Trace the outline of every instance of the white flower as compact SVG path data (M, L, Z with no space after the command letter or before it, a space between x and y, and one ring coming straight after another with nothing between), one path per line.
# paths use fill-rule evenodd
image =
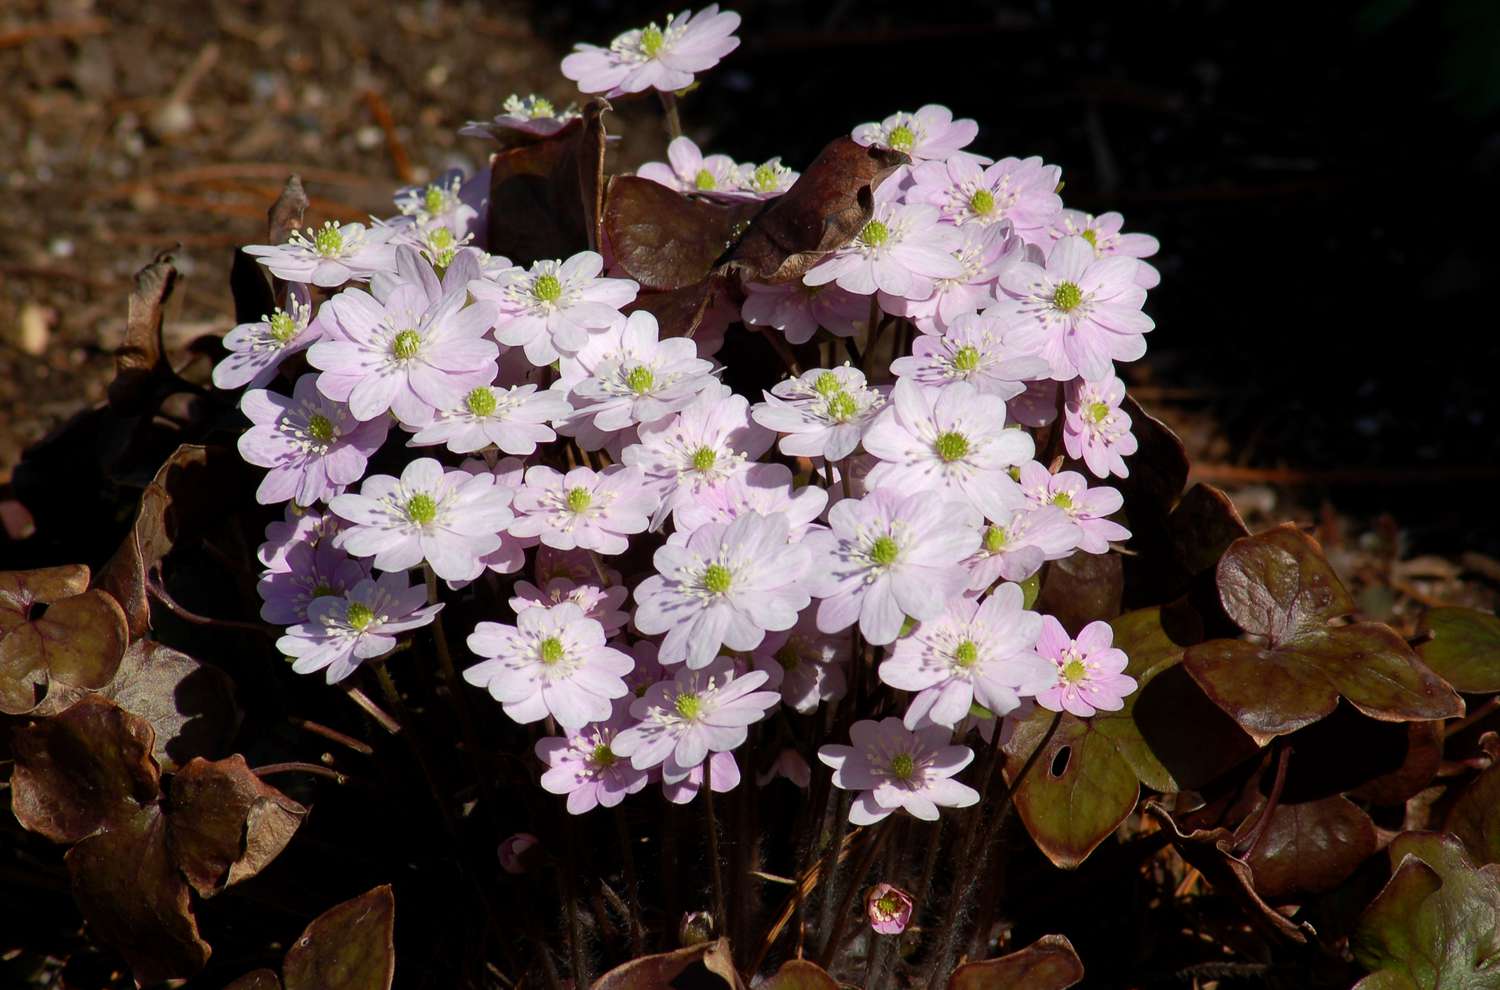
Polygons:
M538 367L550 365L563 353L574 354L594 335L624 321L619 309L634 300L639 285L628 279L600 278L604 259L598 254L587 250L562 261L550 260L538 261L527 270L512 268L469 283L469 290L476 299L489 301L497 307L495 338L504 345L524 347L527 358Z
M756 691L768 680L765 671L753 671L737 676L731 659L722 656L705 668L682 667L673 679L654 683L631 705L631 714L641 723L616 735L612 747L617 755L629 757L633 766L642 770L665 764L664 772L680 778L712 753L727 752L746 742L748 726L762 719L780 700L774 691Z
M659 500L643 483L639 471L615 464L598 473L586 467L575 468L564 475L550 467L539 465L527 469L524 486L517 491L514 504L518 516L508 529L516 537L539 537L543 544L561 550L581 548L609 555L624 553L628 546L627 536L645 531Z
M591 418L594 429L610 434L636 423L654 423L686 407L698 393L715 385L711 363L698 357L693 339L678 337L659 340L657 320L647 311L638 311L603 332L590 338L575 355L564 357L560 363L560 378L554 389L568 393L579 418Z
M830 461L837 461L849 456L859 444L864 429L885 401L882 390L866 386L864 374L846 365L829 370L813 369L798 377L780 382L752 410L752 418L759 424L784 435L778 445L781 452L790 456L823 457Z
M460 403L438 411L435 418L412 437L408 445L415 447L442 444L455 453L473 453L493 444L506 454L525 456L533 453L539 443L548 443L556 439L556 433L546 424L562 419L573 411L563 395L553 391L537 392L537 386L528 384L506 388L494 386L478 386L464 395Z
M363 224L326 221L321 229L293 230L288 242L278 245L252 245L244 248L245 253L255 257L277 277L290 282L310 283L323 288L335 288L349 281L365 281L378 272L395 270L395 246L389 242L396 232L395 228L382 226L367 228Z

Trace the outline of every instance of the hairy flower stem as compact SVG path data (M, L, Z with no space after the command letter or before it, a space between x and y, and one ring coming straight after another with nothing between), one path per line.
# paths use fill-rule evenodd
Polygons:
M645 952L645 940L638 878L633 847L628 824L622 807L617 805L612 811L620 846L629 907L628 921L633 955L640 956Z
M482 752L474 722L464 694L460 688L460 682L446 635L442 612L433 617L432 627L435 649L448 702L456 714L470 769L477 781L482 799L481 804L488 817L499 806L490 775L477 763L477 754ZM423 568L429 604L439 604L439 596L436 576L431 567L425 564Z
M850 791L839 789L833 792L837 797L834 806L833 833L828 849L826 864L822 872L823 897L819 914L818 931L825 932L832 926L837 884L837 867L840 853L849 828L848 811L853 796Z
M867 325L866 342L862 358L859 362L860 370L868 375L869 370L867 366L868 362L873 361L881 322L881 313L878 302L878 294L871 293Z
M585 987L589 985L590 977L584 942L583 924L578 907L577 877L581 870L577 854L577 844L573 816L565 814L563 826L564 846L566 861L558 871L565 905L569 933L568 937L574 987Z
M717 933L725 933L726 916L723 879L719 845L719 835L712 786L712 755L704 761L704 774L702 791L705 799L705 825L707 833L711 868L714 918Z
M945 985L954 949L962 926L959 922L984 875L988 852L995 837L1004 826L1014 807L1014 796L1046 747L1059 725L1061 716L1059 712L1053 718L1045 734L1023 764L1012 785L1006 788L1003 804L997 814L992 815L977 842L973 841L973 828L966 829L965 840L957 848L959 858L955 860L955 885L949 896L943 921L939 928L940 942L932 957L925 982L930 990L936 990ZM998 749L1000 728L997 724L993 751ZM986 803L982 800L975 807L975 820ZM986 777L982 786L988 791L990 777Z
M889 819L873 826L871 835L862 854L845 880L846 886L835 913L832 926L819 954L818 963L826 969L832 966L842 946L845 931L856 900L863 886L863 882L891 829Z
M664 113L664 122L670 139L680 138L683 134L678 109L676 94L666 90L659 90L658 92Z

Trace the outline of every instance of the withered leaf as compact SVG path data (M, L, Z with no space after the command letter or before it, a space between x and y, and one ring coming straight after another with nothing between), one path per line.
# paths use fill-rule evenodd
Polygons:
M998 958L962 964L953 972L948 984L949 990L1065 990L1081 981L1084 975L1084 966L1069 940L1061 935L1046 935L1025 948Z
M604 229L617 264L646 290L677 290L701 281L709 275L715 263L746 229L751 219L763 208L761 203L722 203L688 197L657 182L632 176L615 176L610 180L604 211Z
M195 891L206 897L259 872L283 850L307 813L305 808L258 778L249 769L242 755L215 762L194 758L172 780L168 840L174 859Z
M42 700L52 679L73 687L96 688L107 682L117 669L128 638L125 616L117 602L105 592L87 590L88 568L78 565L32 571L0 573L0 713L21 714L33 710Z
M224 672L154 640L138 640L127 649L114 678L99 693L151 723L155 733L154 757L163 768L170 771L196 757L212 757L220 754L238 727L240 715L234 699L233 683Z
M714 985L709 976L715 977L731 990L742 990L743 984L734 968L728 940L720 939L668 952L637 958L607 972L593 983L592 990L659 990L676 985L680 979L684 985L705 987ZM696 982L688 983L689 977Z
M130 298L124 341L115 354L116 374L108 389L109 405L122 414L133 415L146 411L148 403L155 398L160 384L174 375L167 361L162 339L163 310L175 286L177 274L170 252L161 252L152 263L136 274Z
M760 985L760 990L839 990L839 984L821 967L807 959L790 959L783 963L776 973Z
M286 990L388 990L394 978L395 956L393 943L395 905L391 887L383 885L332 908L312 922L288 951L284 961L283 977Z
M488 222L489 252L509 258L513 263L528 266L539 260L566 258L589 248L589 222L581 189L583 128L569 128L550 138L499 152L492 157Z

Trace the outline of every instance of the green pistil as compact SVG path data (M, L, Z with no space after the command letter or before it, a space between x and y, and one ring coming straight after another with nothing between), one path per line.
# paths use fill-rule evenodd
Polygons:
M437 214L443 211L446 200L446 191L438 185L428 185L425 191L423 199L423 210L429 214Z
M939 435L934 443L934 449L940 459L946 463L960 459L967 455L970 449L969 441L963 434L955 432L946 432Z
M549 666L555 665L563 659L564 653L564 648L561 640L556 637L547 637L538 644L538 657L543 664Z
M904 753L898 753L892 759L890 765L891 774L899 780L908 781L912 778L915 772L915 762L910 754Z
M291 315L282 310L277 309L268 321L271 336L278 344L283 346L291 342L298 334L298 329L295 321Z
M684 693L676 696L674 703L675 709L682 718L689 720L695 719L701 710L701 701L697 694L690 693Z
M1072 659L1063 665L1060 673L1063 679L1070 684L1077 684L1086 678L1088 673L1087 667L1081 659Z
M817 393L826 397L838 392L842 389L838 377L831 372L825 371L816 378L813 384L813 388Z
M492 391L487 387L476 387L467 394L464 400L466 408L474 415L482 418L491 416L497 408L497 402Z
M539 97L535 97L530 112L531 118L542 118L555 116L555 107L549 100Z
M722 564L715 563L709 565L704 571L702 580L704 588L713 594L722 595L727 593L730 589L732 581L732 572Z
M651 369L644 365L637 365L629 371L626 377L626 385L635 394L642 395L651 390L655 384L654 375Z
M954 353L952 363L955 370L961 373L968 374L978 369L980 362L980 352L974 347L966 345L961 347Z
M324 583L319 583L312 589L311 596L313 599L335 595L338 592L331 586Z
M1069 312L1076 308L1082 301L1082 294L1080 289L1075 283L1066 281L1060 283L1055 287L1051 302L1058 311Z
M371 608L361 602L350 602L346 609L346 622L357 631L362 631L369 626L374 619L374 614Z
M778 184L779 178L777 170L768 164L762 164L755 169L752 177L751 184L757 191L766 192L774 190Z
M408 329L400 332L396 335L392 343L392 353L398 360L408 360L416 356L421 347L421 336L414 330Z
M320 443L326 444L333 440L336 435L334 425L328 418L315 412L309 419L307 429L309 434Z
M664 41L663 30L653 23L641 30L640 41L641 51L649 58L654 58L660 50Z
M903 124L898 126L892 130L888 138L888 145L893 149L904 153L910 151L914 145L916 136L910 127Z
M1007 545L1007 535L1003 526L992 525L986 528L983 538L983 545L986 552L993 554L1002 552Z
M706 191L715 189L717 185L714 175L708 169L700 169L694 177L694 185L696 189Z
M871 220L866 223L858 235L858 239L867 246L873 248L878 248L888 240L890 232L886 224L878 220Z
M343 237L339 228L329 223L317 231L314 237L314 249L317 254L324 257L337 256L343 249Z
M1090 228L1083 230L1080 234L1087 242L1097 250L1098 246L1097 241L1097 232Z
M1086 414L1093 423L1100 424L1104 422L1110 414L1110 408L1108 404L1103 402L1095 402L1089 404L1086 408Z
M988 190L980 188L974 191L969 200L969 207L971 212L980 216L988 215L995 207L994 195Z
M588 489L581 487L576 487L566 491L565 500L567 508L574 513L582 512L592 504L592 493Z
M614 765L617 759L609 745L601 743L595 746L591 756L592 761L595 766L606 769Z
M963 668L970 668L978 661L978 651L977 644L970 640L966 640L959 643L955 649L953 654L955 662Z
M898 912L900 905L898 901L891 895L888 894L876 899L875 906L880 915L889 916L894 915Z
M702 446L693 452L691 459L692 468L696 471L707 472L715 467L717 458L716 451L706 446Z
M424 526L432 522L435 518L437 510L437 505L435 501L428 493L417 493L409 498L405 506L406 513L411 521Z
M532 289L532 294L538 301L546 303L556 303L562 295L562 285L559 279L551 274L543 274L535 279Z
M875 565L884 567L893 564L899 556L900 548L898 543L892 538L888 536L880 536L872 542L869 552L869 557Z
M830 418L837 422L844 422L855 416L858 411L857 403L847 392L839 391L827 399L827 412Z
M452 231L445 227L435 227L427 234L427 241L429 248L433 255L433 263L440 275L452 262L457 250L458 245Z
M1051 503L1056 506L1065 510L1070 509L1074 507L1074 502L1070 493L1065 491L1056 493L1051 497Z

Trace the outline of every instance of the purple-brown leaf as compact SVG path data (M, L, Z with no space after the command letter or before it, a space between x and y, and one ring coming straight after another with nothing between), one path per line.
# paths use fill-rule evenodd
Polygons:
M604 213L604 228L616 263L645 290L674 290L700 282L709 275L716 261L732 246L763 206L759 203L725 203L690 198L657 182L632 176L616 176L610 180Z
M723 938L668 952L637 958L608 971L592 984L592 990L660 990L685 977L696 979L694 983L684 981L683 985L706 987L714 985L709 976L715 977L731 990L742 990L743 984L734 968L728 942Z
M1025 948L995 959L966 963L958 967L951 976L948 985L949 990L1065 990L1083 980L1084 970L1082 962L1068 939L1061 935L1046 935Z
M215 763L198 758L187 764L172 780L168 837L174 859L193 888L202 896L209 897L230 885L255 875L282 851L300 824L307 810L255 776L239 754Z
M286 990L388 990L394 978L394 898L389 885L384 885L336 906L318 917L304 931L285 956L283 975Z
M1267 900L1278 900L1300 894L1318 894L1332 889L1350 876L1377 848L1377 838L1373 822L1366 813L1346 798L1337 796L1294 804L1280 803L1272 812L1269 822L1248 858L1256 888Z

